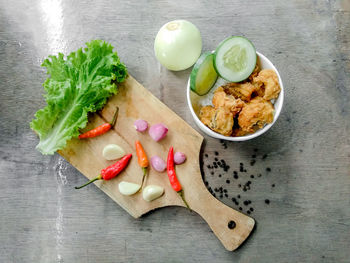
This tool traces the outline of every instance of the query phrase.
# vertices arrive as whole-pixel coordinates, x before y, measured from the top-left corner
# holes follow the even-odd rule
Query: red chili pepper
[[[127,154],[129,155],[126,155],[121,159],[115,163],[101,170],[101,174],[100,175],[81,186],[79,187],[75,187],[75,189],[79,189],[88,185],[97,180],[108,180],[112,179],[122,172],[128,164],[132,156],[132,154]]]
[[[173,147],[170,147],[168,154],[167,161],[167,171],[170,183],[172,187],[181,197],[187,208],[191,209],[190,208],[184,197],[184,195],[181,184],[180,183],[177,178],[175,170],[174,161]]]
[[[141,186],[141,190],[147,173],[147,169],[149,165],[148,159],[146,154],[144,150],[140,141],[135,141],[136,154],[137,154],[139,166],[141,167],[143,172],[143,176]]]
[[[91,138],[96,137],[105,133],[108,131],[115,125],[117,118],[119,110],[119,108],[117,107],[111,123],[105,123],[91,130],[79,135],[79,139]]]

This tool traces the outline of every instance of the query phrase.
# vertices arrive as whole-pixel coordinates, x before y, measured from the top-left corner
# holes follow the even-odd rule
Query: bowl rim
[[[190,83],[190,76],[187,83],[187,102],[191,113],[194,120],[196,124],[200,129],[202,131],[206,134],[214,138],[230,141],[246,141],[257,137],[263,134],[269,130],[274,124],[277,120],[281,112],[284,102],[284,88],[282,80],[278,71],[274,65],[267,57],[260,53],[261,52],[256,51],[257,54],[260,60],[266,61],[276,73],[278,77],[280,86],[281,87],[281,91],[277,99],[280,103],[275,109],[274,118],[272,123],[266,125],[261,129],[252,134],[247,135],[243,136],[234,137],[230,136],[225,136],[221,134],[215,132],[202,123],[197,115],[194,111],[192,104],[191,98],[191,94]]]

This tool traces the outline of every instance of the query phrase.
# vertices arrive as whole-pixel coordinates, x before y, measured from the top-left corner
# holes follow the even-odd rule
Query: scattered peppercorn
[[[239,170],[235,167],[235,170],[233,169],[232,174],[229,173],[225,173],[229,171],[231,167],[229,163],[226,163],[224,159],[219,159],[219,151],[214,151],[214,158],[213,161],[210,164],[206,165],[211,175],[217,175],[220,179],[222,177],[225,179],[225,183],[230,184],[232,179],[237,180],[237,186],[243,190],[243,192],[246,192],[251,190],[252,183],[256,177],[262,177],[262,173],[249,174],[254,171],[251,171],[248,173],[247,166],[242,162],[239,163]],[[239,211],[243,211],[246,211],[247,214],[253,213],[254,209],[251,204],[253,202],[249,200],[242,200],[241,203],[244,203],[239,206],[240,204],[241,195],[239,194],[234,197],[230,198],[235,206]],[[228,189],[225,189],[222,187],[213,188],[212,190],[209,186],[209,183],[205,180],[205,177],[203,177],[204,183],[207,186],[209,192],[215,197],[217,194],[218,198],[223,199],[223,198],[229,198],[229,192]],[[252,158],[248,160],[248,164],[250,164],[250,167],[258,163],[260,158],[263,160],[266,159],[268,156],[267,154],[262,155],[261,157],[257,154],[258,150],[257,148],[254,149],[254,153],[252,153],[250,157]],[[273,170],[270,167],[265,167],[266,172],[271,172]],[[270,200],[267,199],[264,200],[265,204],[270,204]],[[222,169],[222,173],[220,174],[218,172],[217,169]],[[205,158],[208,158],[209,156],[207,153],[204,154]],[[238,179],[241,178],[241,180],[247,180],[239,183]],[[203,160],[201,160],[202,166],[201,167],[206,167],[203,165]],[[275,187],[274,183],[271,184],[271,187]],[[246,207],[246,210],[243,211],[243,206]],[[246,197],[245,194],[242,195],[242,198]],[[230,175],[234,178],[230,178]],[[221,145],[224,146],[224,144]],[[241,173],[240,175],[238,173]]]
[[[229,220],[228,227],[230,229],[234,229],[236,227],[236,223],[235,222],[231,220],[230,222]]]

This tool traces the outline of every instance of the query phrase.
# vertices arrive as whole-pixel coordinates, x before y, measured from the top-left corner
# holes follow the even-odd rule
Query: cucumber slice
[[[193,68],[190,77],[190,86],[191,90],[201,96],[207,94],[212,87],[215,83],[218,76],[213,64],[214,54],[211,52],[204,52],[199,58]]]
[[[249,40],[244,37],[237,36],[233,36],[226,39],[220,43],[216,50],[214,54],[214,66],[218,74],[223,78],[228,81],[233,82],[239,82],[244,80],[248,78],[253,71],[255,67],[257,58],[256,51],[254,46]]]

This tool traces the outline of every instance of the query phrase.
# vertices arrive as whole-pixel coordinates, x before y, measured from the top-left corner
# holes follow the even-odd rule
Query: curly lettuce
[[[94,112],[102,108],[110,96],[118,92],[117,83],[124,81],[127,75],[127,71],[126,66],[120,61],[116,52],[113,52],[113,46],[101,40],[94,40],[85,44],[87,48],[81,48],[70,54],[65,59],[63,54],[59,52],[58,56],[51,56],[42,63],[50,77],[45,81],[43,85],[46,92],[44,96],[47,103],[46,107],[36,112],[35,117],[30,124],[30,127],[39,135],[40,141],[36,148],[43,154],[52,154],[56,151],[64,148],[69,140],[79,135],[79,130],[83,128],[87,125],[89,112]]]

